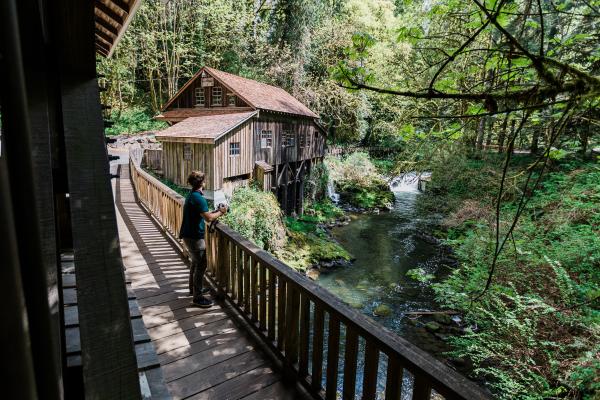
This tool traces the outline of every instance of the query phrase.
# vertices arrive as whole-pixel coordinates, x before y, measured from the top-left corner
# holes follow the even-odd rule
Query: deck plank
[[[296,398],[293,390],[283,383],[279,372],[271,361],[265,357],[245,328],[238,325],[230,310],[218,302],[208,310],[191,306],[188,294],[188,267],[178,252],[146,213],[134,202],[127,168],[121,168],[121,179],[116,181],[117,190],[123,191],[115,197],[117,201],[119,233],[126,277],[135,296],[142,318],[135,322],[145,326],[148,336],[142,338],[151,341],[137,345],[139,360],[150,367],[158,362],[172,398],[178,399],[192,396],[197,399],[239,399],[243,398],[278,399]],[[151,345],[155,348],[156,358],[147,351]],[[144,372],[150,375],[155,372],[151,369]]]

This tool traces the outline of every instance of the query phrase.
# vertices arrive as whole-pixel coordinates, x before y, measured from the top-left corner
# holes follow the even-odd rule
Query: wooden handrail
[[[224,295],[251,324],[267,345],[280,356],[289,375],[299,380],[316,398],[335,399],[340,395],[345,399],[355,399],[358,357],[364,357],[362,388],[362,399],[377,399],[378,382],[385,379],[385,399],[400,399],[403,392],[411,390],[413,400],[430,399],[433,390],[447,399],[488,399],[489,395],[472,382],[407,341],[347,305],[328,291],[289,267],[224,224],[218,223],[213,233],[206,232],[208,272],[212,281]],[[130,161],[132,180],[139,199],[172,234],[176,233],[181,220],[183,198]],[[403,370],[414,376],[410,388],[403,388]],[[364,342],[364,352],[359,351]],[[339,357],[343,348],[344,358]],[[161,205],[162,200],[169,204]]]

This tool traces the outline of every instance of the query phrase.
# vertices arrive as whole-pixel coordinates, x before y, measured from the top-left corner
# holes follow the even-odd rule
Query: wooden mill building
[[[187,176],[191,170],[203,170],[206,175],[205,191],[208,198],[217,200],[230,195],[235,187],[245,184],[252,178],[256,179],[264,189],[274,191],[286,213],[296,212],[301,213],[305,177],[314,163],[323,160],[325,143],[325,132],[319,124],[317,115],[283,89],[207,67],[204,67],[180,89],[178,93],[167,103],[157,118],[174,124],[155,136],[163,145],[163,173],[166,178],[180,185],[186,185]]]

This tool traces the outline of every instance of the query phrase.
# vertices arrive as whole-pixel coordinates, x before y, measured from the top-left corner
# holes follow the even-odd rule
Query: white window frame
[[[201,107],[205,106],[205,101],[204,88],[202,87],[196,87],[195,90],[195,106],[197,107]],[[201,102],[200,100],[201,98]]]
[[[260,134],[260,137],[261,149],[270,148],[272,148],[273,138],[273,134],[271,130],[262,130]]]
[[[214,86],[212,87],[211,96],[211,105],[214,106],[222,106],[223,96],[223,89],[219,86]],[[215,99],[219,98],[219,102],[216,102]],[[219,94],[214,93],[218,90]]]
[[[228,106],[232,106],[235,107],[236,105],[236,96],[234,94],[230,94],[228,95],[227,104]]]
[[[230,142],[229,145],[229,156],[232,157],[239,156],[241,153],[241,143],[239,142]]]
[[[311,147],[312,137],[311,132],[306,132],[305,147],[309,148]]]

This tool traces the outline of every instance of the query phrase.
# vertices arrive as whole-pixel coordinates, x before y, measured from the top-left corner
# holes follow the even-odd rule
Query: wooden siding
[[[324,155],[324,137],[316,124],[310,119],[276,116],[262,112],[258,121],[255,122],[254,137],[254,161],[258,161],[263,160],[269,164],[273,165],[310,159],[321,157]],[[271,148],[261,148],[261,134],[262,130],[271,131],[273,135],[273,144]],[[295,139],[294,146],[283,146],[283,131],[293,134]],[[301,147],[300,135],[307,135],[310,140],[310,145]]]
[[[325,139],[318,127],[312,120],[308,119],[270,115],[263,112],[258,120],[250,120],[218,139],[215,144],[201,143],[194,143],[194,139],[187,139],[186,143],[163,140],[163,171],[166,178],[179,185],[186,186],[186,179],[191,170],[202,170],[207,176],[205,187],[208,190],[218,190],[223,188],[223,181],[228,178],[237,177],[252,173],[256,161],[264,161],[271,165],[278,165],[323,157]],[[270,130],[272,134],[272,147],[261,149],[261,134],[262,130]],[[283,146],[283,131],[293,134],[295,139],[293,146]],[[229,153],[231,143],[240,143],[240,154],[232,156]],[[191,152],[191,160],[184,160],[184,146],[190,146]],[[300,135],[306,135],[309,139],[310,144],[305,139],[300,141]]]
[[[219,189],[223,180],[227,178],[234,177],[251,173],[254,167],[252,133],[256,122],[253,120],[249,120],[216,141],[214,148],[215,170],[215,182],[218,182]],[[229,152],[231,143],[236,143],[240,143],[240,155],[230,156]]]
[[[167,111],[179,108],[194,108],[217,109],[234,109],[237,107],[248,107],[250,106],[236,95],[236,105],[233,107],[228,105],[228,96],[234,94],[214,78],[214,86],[202,88],[201,85],[201,78],[199,75],[195,81],[190,84],[177,98],[168,108]],[[195,91],[198,86],[203,89],[205,101],[204,107],[195,107]],[[222,90],[222,97],[220,105],[212,105],[212,87],[220,87]]]
[[[205,173],[206,177],[205,186],[206,190],[215,190],[220,186],[215,179],[214,166],[214,155],[213,150],[214,146],[212,144],[194,143],[163,142],[163,171],[165,178],[181,186],[187,186],[187,177],[192,170],[199,170]],[[191,159],[185,161],[184,154],[184,146],[190,146],[191,154]]]

